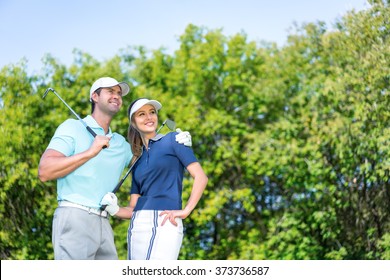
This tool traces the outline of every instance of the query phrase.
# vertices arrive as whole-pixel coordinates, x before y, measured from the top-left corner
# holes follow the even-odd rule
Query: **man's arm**
[[[90,159],[94,157],[101,151],[103,146],[109,147],[109,138],[104,136],[96,136],[94,141],[92,145],[89,149],[84,152],[70,156],[66,156],[60,152],[53,149],[47,149],[43,154],[40,160],[38,171],[38,175],[39,179],[43,182],[60,178],[65,176],[72,172],[82,165]]]

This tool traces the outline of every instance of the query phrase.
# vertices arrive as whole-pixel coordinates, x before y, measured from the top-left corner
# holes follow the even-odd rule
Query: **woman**
[[[125,208],[120,208],[116,216],[122,218],[131,218],[128,234],[128,259],[137,260],[161,259],[165,260],[178,258],[183,236],[183,228],[182,219],[188,217],[199,201],[207,184],[208,179],[190,147],[179,144],[174,140],[177,133],[173,132],[166,135],[156,134],[158,122],[158,111],[162,106],[158,101],[142,98],[136,100],[128,107],[128,114],[130,123],[128,133],[128,140],[132,148],[133,154],[132,163],[137,161],[134,166],[132,177],[132,186],[129,206]],[[182,208],[182,184],[185,168],[193,178],[193,184],[191,194],[184,208]]]

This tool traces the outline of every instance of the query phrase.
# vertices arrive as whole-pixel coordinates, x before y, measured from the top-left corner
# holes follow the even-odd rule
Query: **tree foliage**
[[[209,184],[199,205],[185,221],[185,237],[180,257],[186,259],[390,259],[390,160],[389,139],[390,41],[390,12],[389,1],[370,1],[371,7],[361,12],[350,11],[336,22],[331,30],[322,22],[304,24],[289,35],[287,44],[281,48],[272,43],[249,42],[244,32],[227,38],[221,31],[189,25],[180,39],[180,47],[172,56],[161,50],[149,51],[142,47],[126,49],[108,61],[101,62],[76,49],[74,63],[68,69],[49,56],[45,56],[43,74],[26,75],[26,61],[2,69],[0,75],[0,92],[1,102],[0,127],[3,137],[0,158],[0,224],[0,255],[2,259],[53,259],[51,243],[51,222],[56,203],[55,182],[43,184],[37,180],[37,166],[41,155],[58,125],[71,116],[60,100],[50,95],[43,101],[41,97],[47,87],[52,87],[82,116],[89,114],[88,90],[92,81],[101,76],[111,76],[133,84],[131,94],[125,97],[125,107],[136,97],[146,96],[157,99],[163,104],[159,119],[173,118],[181,129],[192,132],[193,149],[209,177]],[[128,221],[112,219],[120,259],[125,259]],[[124,108],[111,124],[114,130],[126,136],[127,118]],[[118,193],[122,205],[128,203],[129,179]],[[192,182],[187,173],[184,183],[184,198],[189,196]]]

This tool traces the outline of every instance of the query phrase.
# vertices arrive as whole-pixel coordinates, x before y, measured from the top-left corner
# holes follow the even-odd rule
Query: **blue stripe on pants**
[[[128,259],[133,260],[174,260],[178,258],[179,253],[183,237],[183,224],[181,218],[176,218],[177,226],[175,226],[168,221],[162,227],[161,225],[165,216],[159,216],[162,211],[154,210],[140,210],[134,212],[128,230]]]
[[[153,244],[156,236],[156,230],[158,226],[158,212],[156,211],[154,211],[153,215],[153,222],[152,235],[150,241],[149,247],[146,259],[149,260],[150,260],[150,256],[153,248]]]

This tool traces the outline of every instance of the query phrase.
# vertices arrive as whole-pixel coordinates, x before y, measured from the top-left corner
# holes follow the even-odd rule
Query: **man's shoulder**
[[[70,118],[62,122],[58,127],[58,129],[64,130],[72,130],[76,128],[78,129],[81,124],[82,127],[82,123],[78,120]]]
[[[71,118],[68,118],[70,119],[65,119],[67,120],[63,121],[61,125],[71,124],[75,124],[81,121],[79,121],[79,120]]]

